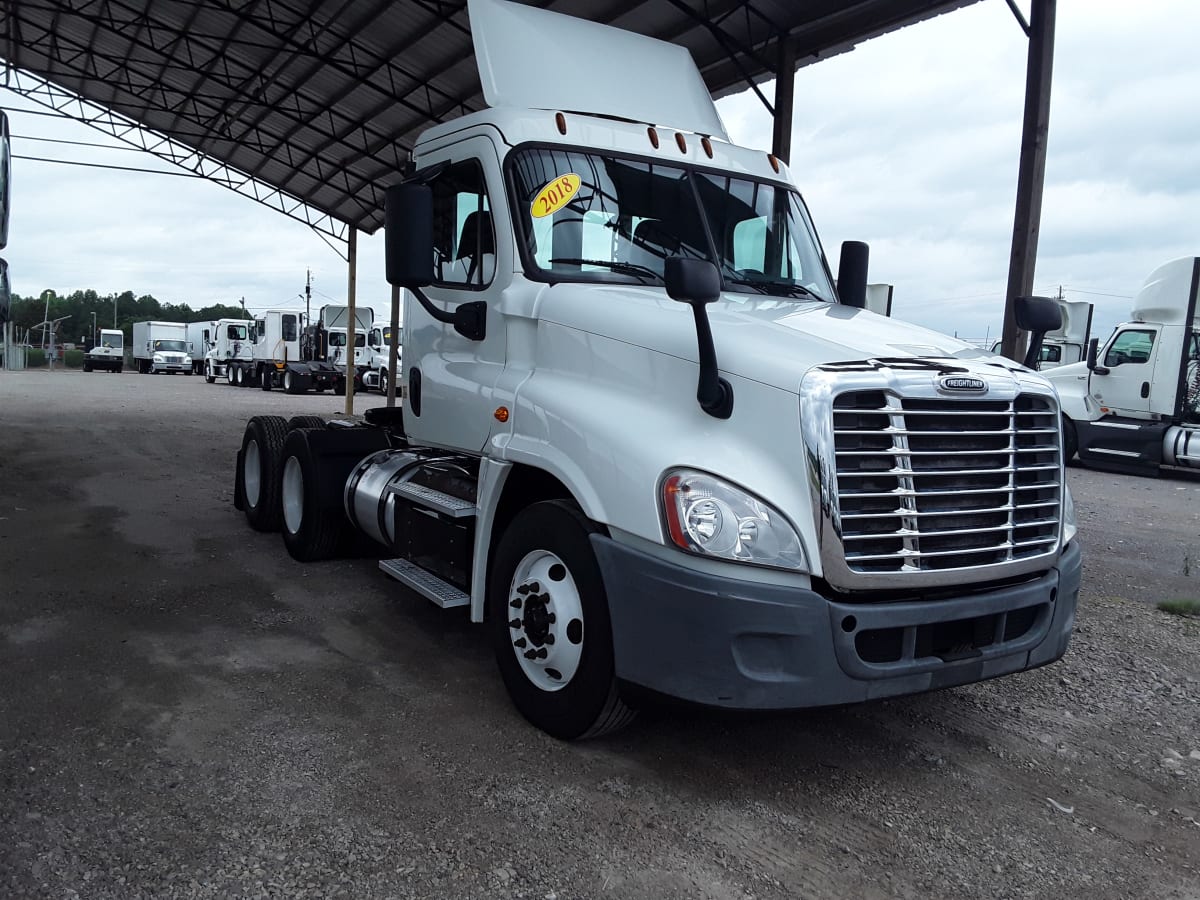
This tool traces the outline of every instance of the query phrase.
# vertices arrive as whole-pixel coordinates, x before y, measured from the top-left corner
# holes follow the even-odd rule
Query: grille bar
[[[997,526],[974,528],[966,528],[938,531],[922,531],[918,529],[902,528],[866,534],[847,535],[843,537],[845,541],[877,540],[881,538],[913,536],[932,538],[969,534],[980,534],[1000,532],[1009,532],[1016,528],[1021,528],[1055,524],[1056,518],[1045,519],[1023,522],[1018,525],[1006,524]]]
[[[992,507],[971,508],[968,513],[973,516],[977,515],[981,516],[990,514],[1005,513],[1017,509],[1031,509],[1041,507],[1058,507],[1058,500],[1023,504],[1019,507],[1011,505]],[[959,509],[949,510],[909,510],[898,507],[890,511],[891,515],[901,515],[919,517],[925,517],[962,515],[968,511]],[[851,513],[842,515],[842,520],[867,519],[877,520],[890,514],[888,511],[882,510],[878,512],[866,513]],[[945,492],[943,496],[952,496],[963,492]],[[873,495],[864,495],[854,494],[855,497]]]

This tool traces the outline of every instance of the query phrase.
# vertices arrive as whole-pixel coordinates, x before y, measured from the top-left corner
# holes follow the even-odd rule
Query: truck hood
[[[732,293],[727,293],[707,307],[720,371],[795,392],[805,372],[817,365],[874,358],[933,357],[1014,365],[957,339],[918,326],[838,304]],[[696,331],[691,306],[667,298],[660,287],[563,283],[542,289],[535,312],[540,319],[698,363]]]

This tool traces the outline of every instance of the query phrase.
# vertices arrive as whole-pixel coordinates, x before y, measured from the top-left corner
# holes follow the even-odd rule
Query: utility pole
[[[311,269],[306,269],[306,286],[305,290],[306,310],[305,323],[310,326],[311,323],[311,314],[310,310],[311,298]]]
[[[240,302],[243,314],[244,318],[246,314],[245,300],[243,295]]]
[[[118,326],[117,323],[117,305],[118,295],[114,293],[113,298],[114,310],[113,329],[116,330]]]

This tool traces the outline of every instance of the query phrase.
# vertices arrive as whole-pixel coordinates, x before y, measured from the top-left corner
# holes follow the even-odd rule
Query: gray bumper
[[[596,534],[591,538],[603,573],[612,621],[617,678],[667,695],[707,705],[744,709],[784,709],[850,703],[965,684],[1044,665],[1062,657],[1069,643],[1079,591],[1081,558],[1077,542],[1068,547],[1054,568],[1025,583],[925,602],[835,603],[814,591],[762,584],[709,575],[643,553]]]

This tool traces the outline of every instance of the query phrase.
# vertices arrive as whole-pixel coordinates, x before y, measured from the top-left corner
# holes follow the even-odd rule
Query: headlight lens
[[[1069,487],[1064,484],[1063,521],[1063,546],[1073,540],[1077,532],[1077,524],[1075,507]]]
[[[165,361],[165,357],[161,354],[155,353],[153,356],[153,361],[160,363]]]
[[[807,561],[797,532],[778,510],[743,490],[717,477],[693,470],[675,470],[664,480],[661,499],[668,532],[673,542],[686,551],[728,560],[787,569],[807,571]]]

